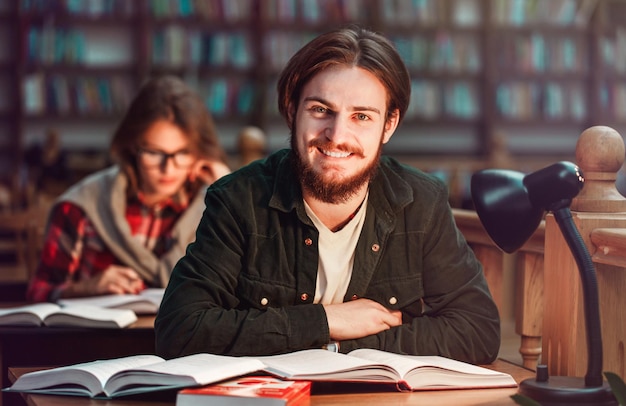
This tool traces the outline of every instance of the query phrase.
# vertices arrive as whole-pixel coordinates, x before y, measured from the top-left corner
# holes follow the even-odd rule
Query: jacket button
[[[397,303],[397,298],[395,297],[391,297],[389,300],[389,304],[394,305]]]
[[[268,299],[264,297],[264,298],[261,299],[260,303],[262,306],[266,306],[267,305],[269,301]]]
[[[310,246],[314,243],[313,242],[311,238],[306,238],[304,242],[306,244],[304,245]]]
[[[381,249],[380,248],[379,244],[373,244],[371,248],[373,252],[377,252]]]
[[[308,294],[306,293],[302,293],[300,297],[302,301],[306,301],[308,298]]]
[[[353,296],[352,294],[351,300],[357,300],[358,298],[358,297],[355,293]]]

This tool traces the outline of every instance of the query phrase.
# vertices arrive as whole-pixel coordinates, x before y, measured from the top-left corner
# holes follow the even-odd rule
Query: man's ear
[[[387,143],[395,131],[399,123],[400,114],[398,108],[390,113],[387,120],[385,124],[382,143],[385,144]]]

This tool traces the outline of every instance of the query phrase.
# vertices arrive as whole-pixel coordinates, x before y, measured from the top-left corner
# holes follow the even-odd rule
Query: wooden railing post
[[[459,209],[453,209],[456,223],[483,266],[483,270],[495,302],[502,316],[504,307],[504,301],[509,299],[510,293],[505,291],[503,286],[504,272],[515,271],[516,276],[515,291],[515,332],[520,335],[521,342],[519,351],[522,357],[523,365],[530,369],[535,369],[541,352],[541,347],[543,304],[543,260],[544,238],[544,225],[543,221],[525,245],[514,255],[517,260],[513,270],[506,266],[505,254],[492,241],[483,227],[475,211]]]
[[[543,221],[538,229],[517,253],[515,296],[515,329],[522,339],[519,351],[522,356],[524,367],[535,370],[542,351],[543,320],[544,304],[543,298],[544,292],[544,244],[545,224]]]
[[[544,264],[544,303],[542,361],[547,364],[551,375],[584,376],[588,364],[582,293],[579,270],[574,258],[557,225],[551,214],[546,217]],[[620,134],[611,128],[603,126],[587,128],[580,136],[576,148],[576,162],[582,171],[585,179],[583,190],[573,201],[570,207],[574,222],[592,256],[596,249],[591,239],[592,230],[599,228],[626,228],[626,199],[620,195],[615,186],[616,175],[625,161],[625,151],[624,142]],[[623,268],[616,272],[615,267],[595,263],[597,273],[603,343],[603,371],[623,371],[626,303],[626,292],[616,290],[617,286],[623,285],[626,272]]]

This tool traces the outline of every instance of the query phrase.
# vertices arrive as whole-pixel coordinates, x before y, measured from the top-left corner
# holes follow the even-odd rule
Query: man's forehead
[[[385,109],[388,97],[387,90],[381,81],[373,74],[366,70],[361,68],[341,65],[330,67],[317,73],[303,86],[300,96],[300,103],[315,101],[331,106],[341,103],[343,107],[348,106],[352,110],[366,110],[380,112]]]

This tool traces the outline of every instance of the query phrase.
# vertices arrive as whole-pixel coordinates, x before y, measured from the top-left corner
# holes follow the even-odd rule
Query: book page
[[[132,310],[124,309],[112,309],[89,306],[73,306],[64,308],[48,316],[44,320],[44,324],[50,326],[54,325],[96,327],[106,327],[111,328],[128,326],[137,320],[137,316]]]
[[[143,297],[155,303],[156,304],[160,305],[161,302],[163,298],[165,292],[165,288],[147,288],[145,289],[139,293],[139,296]]]
[[[349,353],[349,355],[373,361],[383,363],[392,366],[404,376],[409,371],[416,368],[427,367],[435,367],[452,371],[470,374],[487,375],[497,376],[503,373],[471,364],[439,356],[421,356],[403,355],[372,349],[357,349]]]
[[[372,349],[358,349],[351,351],[349,355],[387,364],[394,367],[411,387],[415,388],[438,387],[480,387],[503,386],[515,386],[516,382],[510,375],[475,365],[439,356],[421,356],[403,355]]]
[[[156,314],[160,305],[165,289],[159,288],[148,288],[136,295],[130,294],[118,294],[104,295],[76,298],[60,299],[57,303],[63,307],[86,306],[91,306],[107,308],[121,308],[133,310],[137,314]]]
[[[164,361],[162,358],[155,355],[138,355],[114,359],[94,361],[80,364],[68,367],[74,369],[79,369],[90,372],[93,375],[100,381],[103,387],[109,378],[119,371],[142,367],[143,366],[160,363]]]
[[[196,354],[168,360],[166,362],[148,365],[130,370],[121,371],[111,377],[105,386],[105,393],[110,396],[117,396],[147,391],[144,389],[137,389],[136,386],[184,386],[205,385],[211,383],[261,370],[266,366],[258,359],[246,357],[236,357],[207,354]],[[131,390],[122,392],[119,390],[129,386]]]
[[[428,364],[426,359],[421,360],[404,356],[394,353],[372,349],[358,349],[350,352],[348,355],[383,364],[393,367],[397,372],[400,377],[405,377],[408,372],[416,368],[431,365],[437,365],[435,364]]]
[[[75,386],[79,383],[88,388],[91,397],[101,392],[108,378],[112,375],[121,370],[139,367],[145,365],[163,361],[163,359],[154,355],[138,355],[114,359],[94,361],[67,366],[27,373],[19,377],[16,381],[9,389],[13,391],[25,391],[40,390],[43,392],[54,392],[73,393]],[[51,386],[55,386],[54,390],[45,390]],[[76,392],[81,393],[80,388]]]
[[[49,315],[59,310],[61,308],[57,305],[52,303],[36,303],[36,304],[0,309],[0,325],[41,325],[43,319]]]
[[[394,382],[400,377],[391,368],[379,362],[367,360],[321,349],[313,349],[278,355],[262,357],[257,357],[267,365],[266,371],[285,378],[304,379],[314,379],[367,380],[377,380]]]
[[[103,307],[107,308],[116,307],[143,299],[137,295],[127,294],[113,294],[109,295],[105,295],[85,297],[61,299],[56,303],[65,308],[68,307],[82,306],[86,305],[88,306]]]

